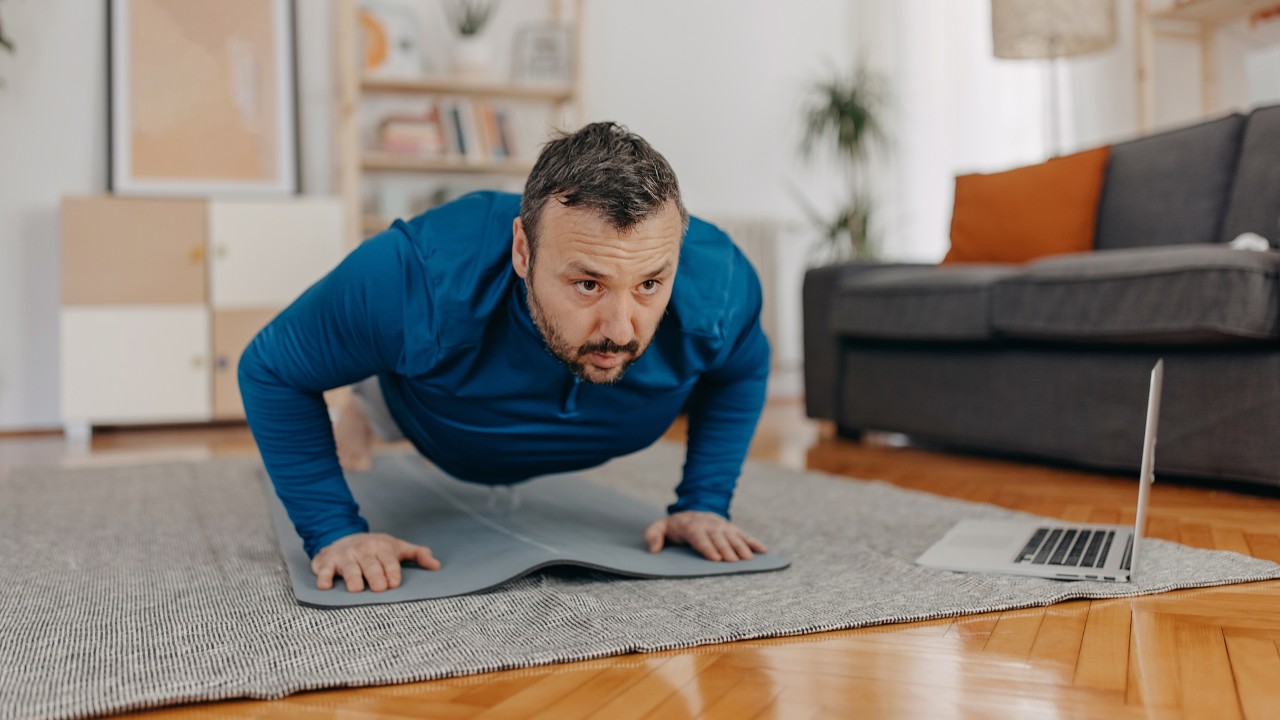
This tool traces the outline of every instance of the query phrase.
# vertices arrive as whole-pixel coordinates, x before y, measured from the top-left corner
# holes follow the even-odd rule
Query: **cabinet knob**
[[[203,246],[194,246],[190,252],[189,257],[190,264],[201,264],[205,258],[205,251]]]
[[[225,259],[229,253],[229,249],[227,245],[223,244],[218,244],[215,249],[215,257],[218,259]]]
[[[202,369],[207,365],[207,360],[202,354],[197,356],[193,356],[192,361],[192,367],[196,369]]]

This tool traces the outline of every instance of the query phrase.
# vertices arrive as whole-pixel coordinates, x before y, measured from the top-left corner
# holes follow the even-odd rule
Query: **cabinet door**
[[[238,362],[244,350],[253,338],[279,311],[273,310],[217,310],[213,314],[213,418],[220,420],[244,419],[245,414],[238,386],[237,373]]]
[[[214,309],[246,309],[287,306],[308,287],[332,269],[341,260],[343,227],[341,202],[332,198],[299,198],[286,200],[212,200],[209,207],[210,271],[210,299]]]
[[[209,319],[205,306],[97,306],[64,307],[61,312],[62,404],[64,420],[87,420],[96,424],[154,423],[209,420],[210,416]]]
[[[206,299],[206,210],[204,200],[81,197],[64,199],[61,209],[61,274],[62,305],[154,305],[203,304]]]

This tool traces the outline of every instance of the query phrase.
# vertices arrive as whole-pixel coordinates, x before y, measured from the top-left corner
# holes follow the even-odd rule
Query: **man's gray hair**
[[[524,231],[529,241],[531,256],[536,252],[542,210],[552,199],[567,207],[579,207],[592,211],[621,233],[629,230],[658,212],[670,202],[674,202],[681,215],[682,231],[687,230],[689,217],[683,203],[675,173],[665,158],[646,141],[623,126],[612,122],[599,122],[586,125],[574,133],[561,133],[544,146],[527,180],[520,211]]]

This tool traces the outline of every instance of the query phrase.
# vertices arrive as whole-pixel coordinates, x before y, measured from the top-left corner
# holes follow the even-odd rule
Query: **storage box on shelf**
[[[244,419],[235,373],[241,350],[270,319],[336,264],[342,255],[343,205],[334,198],[296,198],[264,200],[127,198],[102,196],[66,198],[62,205],[62,273],[61,342],[62,412],[68,436],[87,437],[93,425],[178,423]]]

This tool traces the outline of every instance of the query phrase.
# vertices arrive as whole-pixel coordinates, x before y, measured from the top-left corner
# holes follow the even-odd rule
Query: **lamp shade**
[[[1108,47],[1115,42],[1115,19],[1114,0],[991,0],[994,55],[999,58],[1014,59],[1049,58],[1064,57],[1094,52]]]

